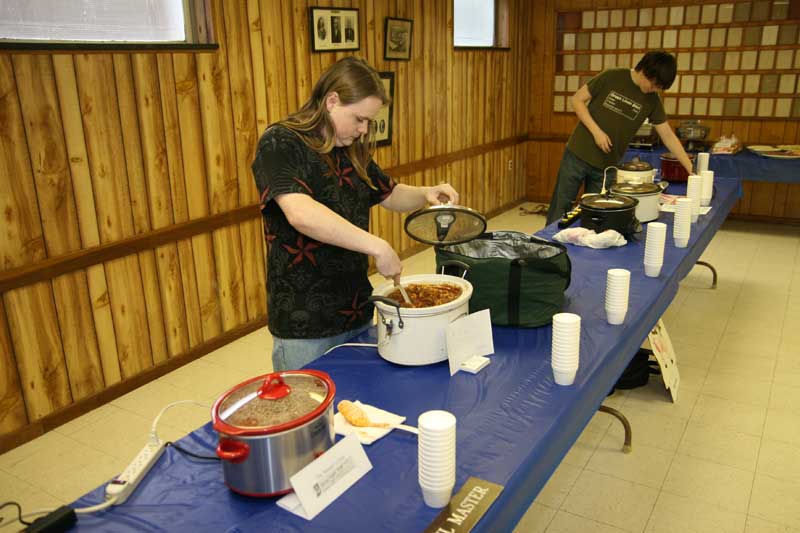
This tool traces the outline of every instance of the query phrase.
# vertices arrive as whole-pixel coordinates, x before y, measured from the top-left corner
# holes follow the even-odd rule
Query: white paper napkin
[[[337,412],[334,417],[334,427],[337,434],[344,435],[355,434],[363,445],[369,445],[392,431],[393,427],[359,427],[351,425],[343,416],[341,413]],[[356,400],[354,404],[361,408],[372,423],[386,423],[395,426],[403,423],[406,418],[361,402]]]

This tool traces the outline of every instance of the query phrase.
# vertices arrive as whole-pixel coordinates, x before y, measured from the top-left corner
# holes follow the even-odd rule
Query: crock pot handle
[[[286,397],[291,391],[291,387],[285,383],[279,373],[272,373],[267,376],[262,386],[258,390],[258,394],[259,398],[269,400],[276,400]]]
[[[250,448],[248,444],[242,441],[225,438],[221,438],[216,449],[217,456],[224,461],[228,461],[235,464],[244,462],[248,457],[250,452]]]
[[[447,260],[441,262],[439,266],[441,267],[441,274],[444,274],[444,270],[446,266],[455,266],[463,269],[462,280],[466,275],[471,266],[464,262],[455,259],[451,259]]]
[[[396,307],[397,311],[398,319],[398,327],[403,330],[404,324],[400,311],[400,306],[399,302],[387,297],[375,295],[369,296],[367,301],[371,303],[379,302],[383,303],[387,305]],[[380,310],[378,310],[379,315],[384,324],[387,328],[391,327],[380,312]]]

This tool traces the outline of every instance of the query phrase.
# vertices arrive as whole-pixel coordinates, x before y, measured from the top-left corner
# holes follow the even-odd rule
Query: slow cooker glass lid
[[[486,219],[478,212],[467,207],[443,204],[419,210],[408,216],[405,223],[405,231],[412,238],[420,242],[433,245],[447,245],[458,244],[470,241],[482,234],[486,228]]]
[[[618,210],[633,207],[638,204],[638,200],[622,195],[612,194],[603,195],[599,194],[584,196],[580,201],[581,206],[591,208],[602,210]]]
[[[265,381],[260,379],[247,384],[231,392],[220,405],[218,411],[220,419],[229,425],[241,428],[267,428],[291,422],[311,413],[325,401],[329,391],[326,383],[316,376],[300,374],[281,374],[282,382],[291,389],[285,396],[274,399],[262,398],[259,392],[265,385]]]
[[[660,192],[661,188],[657,185],[652,183],[642,183],[638,184],[628,183],[620,183],[614,185],[612,188],[613,192],[623,194],[649,194],[657,192]]]
[[[649,171],[653,169],[652,165],[649,162],[641,160],[637,157],[636,157],[630,161],[623,163],[620,167],[621,170],[629,171],[633,172],[644,171]]]

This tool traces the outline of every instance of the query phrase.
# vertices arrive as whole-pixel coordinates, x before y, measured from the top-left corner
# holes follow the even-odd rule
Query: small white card
[[[472,357],[490,355],[494,352],[490,313],[489,308],[457,319],[446,327],[446,339],[449,362],[450,374],[452,376],[461,369],[461,363],[468,360]]]
[[[348,435],[289,479],[294,491],[277,501],[277,505],[308,520],[312,519],[354,484],[366,473],[373,468],[358,438],[354,435]]]
[[[673,402],[677,402],[680,380],[680,376],[677,365],[675,352],[667,332],[666,327],[662,319],[659,319],[657,323],[648,335],[648,339],[655,357],[659,364],[663,381],[666,387],[670,392]]]

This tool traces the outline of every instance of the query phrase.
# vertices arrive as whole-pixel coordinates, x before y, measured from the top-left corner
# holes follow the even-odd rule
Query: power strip
[[[114,505],[118,505],[124,502],[135,489],[148,472],[164,452],[165,448],[164,443],[160,441],[156,442],[151,442],[147,443],[123,472],[106,486],[105,496],[107,500],[113,498],[116,500]]]

